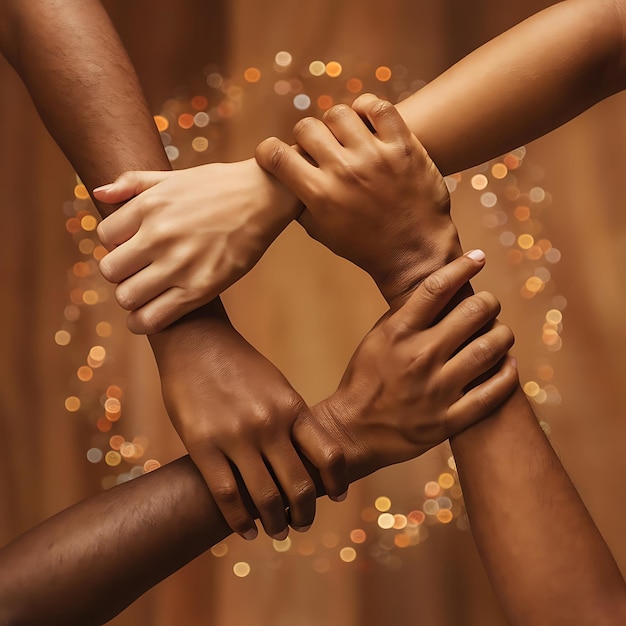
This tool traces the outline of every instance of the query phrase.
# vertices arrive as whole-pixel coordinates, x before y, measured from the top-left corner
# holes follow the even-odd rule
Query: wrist
[[[432,231],[433,235],[418,242],[413,246],[408,246],[394,252],[392,265],[386,270],[373,275],[375,281],[385,299],[393,310],[400,307],[419,284],[429,275],[461,255],[462,251],[456,228],[448,216],[442,218],[442,223]]]
[[[161,331],[147,336],[160,368],[170,354],[179,354],[184,351],[192,353],[198,350],[202,350],[213,341],[216,336],[231,331],[232,327],[219,297],[210,302],[190,312]]]
[[[355,404],[348,401],[337,391],[333,395],[318,403],[311,409],[316,419],[341,447],[344,453],[347,465],[349,482],[354,482],[372,473],[382,466],[376,464],[371,448],[366,440],[359,431],[358,409]]]

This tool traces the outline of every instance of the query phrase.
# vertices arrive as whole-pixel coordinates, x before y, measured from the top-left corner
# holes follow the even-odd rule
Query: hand
[[[330,498],[341,499],[347,488],[347,472],[342,449],[315,419],[307,406],[279,371],[242,338],[230,324],[218,300],[150,338],[159,367],[165,404],[172,421],[209,488],[226,521],[233,530],[249,540],[256,536],[256,526],[237,487],[237,474],[242,479],[267,533],[275,538],[285,538],[289,522],[294,529],[305,530],[314,519],[316,490],[298,452],[320,471],[325,488]],[[289,506],[289,521],[284,510]]]
[[[419,142],[411,133],[394,107],[370,94],[358,97],[352,107],[338,105],[326,111],[322,122],[313,118],[304,118],[294,128],[295,139],[314,164],[295,149],[274,138],[263,141],[256,150],[257,162],[292,190],[308,208],[298,219],[311,235],[339,255],[351,260],[371,275],[389,302],[405,295],[428,274],[458,255],[458,238],[449,214],[449,195],[443,179]]]
[[[102,202],[117,203],[133,198],[99,225],[98,234],[103,245],[110,252],[100,263],[101,272],[109,282],[118,283],[115,294],[120,305],[130,312],[127,323],[132,332],[149,334],[158,332],[183,315],[210,301],[251,269],[286,225],[297,216],[299,206],[291,194],[269,177],[251,159],[240,163],[211,164],[174,172],[127,172],[110,185],[94,190],[94,196]]]
[[[507,399],[517,386],[517,374],[514,360],[505,355],[513,343],[513,334],[508,327],[495,321],[500,309],[497,299],[485,291],[463,300],[437,323],[440,314],[466,282],[484,266],[484,254],[474,250],[427,277],[403,306],[393,313],[387,313],[366,336],[355,353],[336,392],[314,408],[317,417],[342,445],[348,462],[351,482],[382,467],[415,457],[488,415]]]

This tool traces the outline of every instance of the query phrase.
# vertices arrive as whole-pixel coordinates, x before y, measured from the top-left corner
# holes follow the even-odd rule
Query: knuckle
[[[344,118],[352,108],[345,104],[336,104],[330,108],[323,114],[322,119],[325,123],[328,121],[336,121]]]
[[[293,128],[293,132],[294,138],[299,142],[305,134],[311,133],[318,121],[314,118],[310,117],[306,117],[301,119],[295,124]]]
[[[468,318],[483,319],[488,318],[492,315],[490,306],[486,299],[477,294],[467,298],[459,305],[463,315]]]
[[[300,395],[294,392],[292,393],[287,393],[282,399],[279,405],[279,409],[281,413],[290,415],[294,417],[294,419],[306,417],[309,412],[308,407]]]
[[[472,357],[477,361],[483,363],[488,363],[494,360],[495,358],[500,352],[497,347],[491,339],[486,335],[476,339],[472,344],[471,349]]]
[[[284,505],[280,494],[276,488],[272,488],[270,489],[266,489],[257,496],[256,503],[258,508],[265,511],[278,509],[282,509]]]
[[[115,182],[116,186],[118,184],[125,186],[134,186],[138,178],[137,172],[133,171],[127,171],[122,173]]]
[[[250,421],[251,421],[250,427],[258,433],[265,433],[272,435],[276,429],[277,413],[280,409],[258,401],[251,409]]]
[[[394,106],[388,101],[379,99],[371,104],[370,114],[374,117],[380,118],[389,115],[394,110]]]
[[[239,490],[234,482],[222,482],[219,486],[213,487],[211,490],[213,496],[217,503],[221,505],[230,506],[236,505],[239,501]]]
[[[434,272],[427,277],[422,283],[423,289],[431,299],[437,299],[442,297],[448,293],[450,289],[450,281],[444,273],[440,272]]]
[[[311,480],[309,479],[307,480],[303,480],[294,485],[293,504],[302,504],[310,501],[316,497],[316,490]]]
[[[484,303],[485,309],[491,317],[495,317],[500,313],[501,307],[500,303],[498,299],[495,295],[490,292],[484,291],[478,293],[475,297],[480,298],[483,303]]]
[[[151,335],[160,332],[163,328],[163,324],[161,318],[154,312],[139,311],[139,312],[129,317],[128,326],[132,333]]]
[[[115,289],[115,297],[119,305],[124,309],[130,311],[134,310],[136,307],[136,301],[132,293],[125,286],[121,285]]]
[[[326,470],[331,472],[341,470],[346,464],[345,454],[342,448],[338,445],[328,445],[323,452],[322,457],[322,462]]]
[[[284,156],[284,149],[280,141],[274,137],[270,137],[259,144],[256,149],[255,154],[256,159],[262,167],[270,171],[277,169],[280,165]]]
[[[115,272],[114,267],[108,256],[106,256],[99,262],[99,270],[102,275],[108,282],[115,283]]]

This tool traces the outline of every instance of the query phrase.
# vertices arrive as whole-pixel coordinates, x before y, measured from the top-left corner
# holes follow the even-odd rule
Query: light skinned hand
[[[507,399],[517,386],[518,380],[515,359],[506,355],[514,341],[512,330],[496,320],[501,305],[490,292],[481,292],[463,299],[441,319],[441,314],[464,286],[484,265],[484,252],[475,249],[428,276],[400,308],[383,316],[358,347],[335,393],[315,408],[319,418],[341,443],[347,458],[351,479],[363,476],[385,466],[414,458],[488,415]]]
[[[268,535],[280,540],[286,536],[288,523],[296,530],[306,530],[312,523],[315,512],[316,488],[302,461],[308,461],[319,470],[328,495],[335,500],[343,499],[348,486],[345,460],[341,447],[314,417],[307,405],[278,370],[239,335],[224,316],[216,316],[206,309],[218,306],[217,301],[185,317],[186,332],[183,339],[174,331],[176,324],[151,338],[160,373],[163,395],[170,418],[209,488],[226,521],[232,529],[248,540],[257,536],[256,526],[237,486],[237,476],[241,477]],[[171,349],[171,341],[176,343],[176,351]]]
[[[97,232],[102,244],[109,252],[100,263],[101,272],[107,280],[118,285],[114,293],[118,303],[129,312],[127,324],[131,332],[151,334],[158,332],[185,314],[212,300],[251,269],[282,230],[297,214],[298,204],[293,196],[262,170],[253,159],[235,163],[215,163],[179,171],[127,172],[111,184],[94,190],[94,197],[105,203],[128,202],[99,224]]]
[[[458,255],[458,238],[449,214],[449,194],[442,177],[422,146],[411,132],[393,105],[370,94],[363,94],[351,106],[337,104],[325,113],[322,121],[310,117],[299,121],[294,128],[294,137],[299,147],[292,147],[275,138],[267,139],[257,147],[256,158],[259,164],[293,191],[307,207],[298,219],[310,235],[339,255],[355,263],[371,275],[389,302],[407,293],[427,275]]]

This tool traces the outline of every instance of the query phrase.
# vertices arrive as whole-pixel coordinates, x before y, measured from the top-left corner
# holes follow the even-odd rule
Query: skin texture
[[[359,346],[335,395],[312,408],[317,419],[340,443],[348,461],[350,482],[383,467],[418,455],[490,412],[513,391],[518,377],[511,358],[492,377],[461,397],[462,389],[504,357],[513,340],[511,331],[500,325],[471,341],[476,329],[491,324],[500,309],[497,300],[488,293],[471,297],[478,304],[469,310],[461,305],[433,326],[433,321],[463,284],[484,266],[484,255],[465,256],[448,265],[418,288],[403,307],[381,319]],[[0,625],[56,624],[100,624],[115,616],[142,593],[231,532],[194,464],[186,457],[156,471],[84,501],[46,521],[0,550]],[[321,479],[311,467],[318,495],[324,494]],[[475,349],[478,343],[490,346],[490,350]]]
[[[599,101],[624,88],[626,81],[625,45],[626,3],[622,0],[568,0],[535,15],[471,54],[397,106],[410,131],[420,140],[443,175],[473,166],[528,142],[566,122]],[[119,246],[102,264],[104,276],[119,284],[117,294],[122,306],[130,310],[129,325],[135,333],[159,329],[186,312],[209,301],[253,266],[262,252],[289,221],[298,217],[302,208],[288,192],[273,184],[248,163],[201,166],[169,175],[136,172],[123,177],[95,196],[107,202],[122,202],[145,190],[128,204],[128,210],[100,224],[99,236]],[[242,252],[234,259],[215,258],[202,241],[203,232],[218,242],[229,235],[239,241]],[[237,211],[248,216],[254,228],[242,231],[232,224]],[[165,271],[160,260],[173,249],[182,250]],[[153,211],[168,228],[164,234],[149,213]],[[237,194],[228,193],[229,180],[236,180]],[[438,265],[432,264],[419,271],[424,275]],[[230,220],[224,217],[224,209],[231,210]],[[217,223],[226,225],[223,232],[216,228]],[[302,218],[305,227],[310,226],[310,219]]]
[[[624,88],[626,77],[625,53],[626,3],[622,0],[567,0],[535,15],[471,54],[417,93],[398,104],[397,108],[412,133],[419,138],[442,173],[447,174],[486,160],[529,141],[553,129],[603,99]],[[207,170],[189,170],[167,178],[168,188],[147,175],[141,186],[150,188],[134,200],[132,212],[145,213],[144,205],[179,212],[167,197],[196,182],[194,194],[188,197],[191,206],[205,208],[208,222],[212,216],[203,197],[205,185],[211,182]],[[128,277],[137,269],[129,260],[142,255],[142,240],[148,240],[159,250],[160,235],[140,219],[128,217],[131,227],[122,227],[123,235],[119,239],[124,261],[116,265],[114,277],[126,299],[131,300],[132,283],[127,284]],[[255,187],[259,199],[253,211],[260,217],[277,212],[285,217],[285,223],[300,211],[293,197],[254,172],[239,181],[246,197],[251,197],[250,188]],[[176,274],[176,284],[188,295],[179,295],[186,303],[179,310],[167,308],[167,320],[206,301],[225,283],[224,272],[211,269],[210,259],[199,257],[207,273],[198,281],[191,270]],[[403,279],[409,285],[458,254],[459,248],[454,236],[448,231],[445,236],[434,235],[428,250],[437,252],[437,258],[425,255],[409,266],[413,278]],[[97,197],[112,202],[122,201],[133,195],[138,183],[135,178],[131,186],[122,180]],[[310,206],[300,219],[314,237],[324,239],[322,207],[316,216]],[[152,284],[152,294],[167,291],[173,283],[171,276],[162,273],[160,282]],[[194,247],[190,246],[182,264],[187,268],[195,267]],[[255,262],[256,254],[244,258],[232,278]],[[133,278],[135,285],[153,261],[144,257],[140,264],[147,263]],[[263,248],[265,233],[258,233],[259,246],[252,244],[247,249]],[[186,235],[182,232],[173,236],[177,246],[181,245]],[[142,306],[131,314],[140,320]],[[152,319],[166,320],[152,310]],[[108,228],[106,220],[100,228],[104,232]],[[351,252],[338,247],[339,254]]]
[[[496,590],[512,623],[573,623],[597,624],[624,622],[624,586],[616,567],[571,484],[539,429],[520,390],[494,417],[454,438],[453,442],[468,499],[475,536]],[[425,143],[444,172],[457,169],[459,161],[455,153],[469,150],[467,161],[493,156],[489,151],[501,151],[518,144],[558,124],[591,104],[620,88],[623,41],[623,10],[618,2],[581,2],[569,1],[537,17],[551,35],[540,39],[553,45],[555,33],[566,33],[559,50],[571,50],[562,59],[572,59],[571,73],[560,66],[559,76],[571,76],[560,88],[550,91],[553,111],[559,111],[559,98],[574,100],[579,103],[562,116],[556,114],[543,126],[536,124],[534,115],[547,115],[542,107],[530,107],[527,126],[505,141],[479,142],[477,150],[469,144],[452,142],[442,130],[449,118],[435,115],[439,103],[432,89],[420,92],[422,100],[412,99],[412,107],[421,102],[425,108],[420,117],[400,106],[412,131],[421,136],[419,124],[429,119],[439,121],[430,125],[430,135],[426,137],[427,128],[422,127]],[[500,53],[515,51],[507,36],[504,48],[491,48],[488,57],[478,57],[480,67],[494,57],[507,70]],[[519,58],[535,67],[531,85],[541,85],[541,55],[528,62],[528,49],[522,47]],[[593,69],[607,67],[615,70],[590,72],[596,78],[588,92],[593,95],[582,99],[578,91],[582,80],[590,75],[589,57]],[[491,488],[494,475],[497,479],[496,497],[488,499],[487,506],[476,506],[478,495]],[[550,570],[562,574],[558,588],[546,585],[542,577]],[[528,525],[510,511],[534,511],[536,524]],[[541,491],[537,490],[534,481],[537,467],[549,475]],[[511,537],[524,537],[524,550],[513,550]],[[545,502],[567,513],[555,520]],[[448,114],[465,120],[456,100],[453,111],[448,107]],[[565,29],[560,19],[563,6],[572,20]],[[513,478],[507,468],[519,461],[519,470]],[[527,455],[517,456],[519,442],[524,442]],[[439,82],[441,93],[450,93],[451,85]],[[548,549],[552,566],[540,564]],[[510,111],[504,108],[500,123],[505,124]],[[275,197],[293,205],[278,189]],[[586,45],[580,47],[581,33],[587,33]],[[551,70],[545,74],[545,80],[556,80]],[[572,53],[574,43],[584,54]],[[497,133],[501,127],[489,126],[490,132]],[[549,29],[545,24],[557,24],[559,28]],[[518,584],[521,571],[525,585]],[[521,31],[511,31],[516,38]]]
[[[291,521],[302,528],[312,524],[315,508],[315,488],[298,454],[302,453],[320,469],[328,494],[337,499],[347,490],[346,468],[341,449],[315,420],[305,403],[269,362],[244,341],[230,323],[218,299],[200,311],[170,327],[165,334],[149,337],[160,370],[165,403],[178,431],[232,528],[251,539],[257,535],[257,528],[245,505],[229,463],[236,465],[270,535],[279,538],[286,534],[289,521],[281,501],[281,491],[286,494],[291,510]],[[24,81],[47,127],[72,163],[86,186],[91,189],[131,169],[169,170],[169,165],[134,71],[102,6],[95,0],[35,0],[27,2],[8,0],[0,4],[0,46]],[[246,383],[242,388],[249,403],[228,404],[233,371]],[[118,204],[96,201],[102,217],[114,212]],[[269,457],[272,476],[264,466],[263,456]],[[245,450],[237,435],[245,431]],[[228,243],[244,247],[239,239]],[[264,385],[272,381],[271,395]],[[187,376],[193,363],[194,377]],[[159,222],[158,228],[166,228],[168,224]]]
[[[497,596],[510,623],[518,625],[554,624],[617,625],[626,622],[626,586],[617,565],[568,476],[546,438],[519,384],[514,393],[494,414],[451,438],[474,538]],[[407,197],[434,197],[440,187],[426,154],[405,126],[396,108],[368,94],[356,100],[354,107],[364,122],[346,114],[344,109],[325,115],[331,133],[325,132],[316,121],[301,123],[294,129],[301,147],[308,153],[307,158],[276,139],[267,140],[256,149],[259,162],[299,194],[315,221],[324,219],[326,207],[358,206],[365,218],[380,219],[379,232],[384,234],[389,216],[380,207],[392,207],[401,212]],[[422,159],[421,184],[431,187],[430,196],[425,188],[404,186],[416,177],[409,173],[416,157]],[[399,229],[398,238],[400,251],[414,237],[415,228]],[[345,234],[358,229],[349,211],[340,213]],[[400,162],[398,181],[380,181],[381,173],[390,174]],[[341,240],[338,233],[330,231],[322,241],[328,245]],[[358,259],[367,258],[366,244],[361,243]],[[418,201],[414,212],[417,220],[422,213]],[[371,156],[363,160],[360,149]],[[431,178],[424,178],[423,172],[431,172]],[[385,259],[377,267],[385,267]]]

